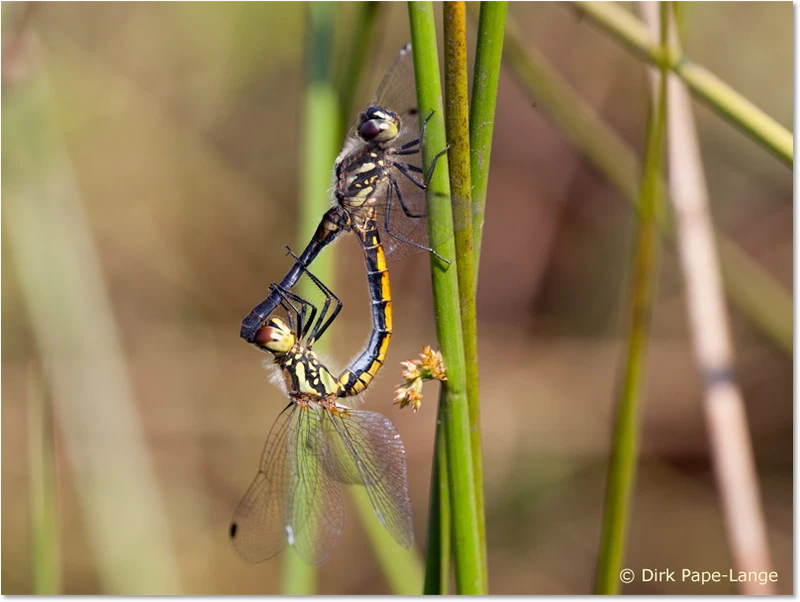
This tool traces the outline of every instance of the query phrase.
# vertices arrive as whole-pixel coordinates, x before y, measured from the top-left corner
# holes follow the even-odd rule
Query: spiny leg
[[[404,144],[397,149],[397,154],[402,155],[415,154],[420,152],[424,144],[426,127],[428,122],[431,118],[435,111],[432,110],[423,122],[422,125],[419,138],[415,139]],[[414,146],[418,146],[419,148],[413,149]]]
[[[287,292],[279,284],[271,283],[269,287],[270,295],[274,292],[277,294],[278,306],[286,310],[288,323],[291,330],[296,332],[301,326],[305,308],[303,306],[303,312],[297,309],[287,297]],[[266,325],[267,322],[263,322],[262,326]]]
[[[422,169],[416,166],[401,162],[392,161],[392,166],[396,168],[419,188],[425,190],[428,186],[434,173],[439,158],[449,150],[449,143],[444,149],[435,155],[432,161],[430,170],[424,182],[420,181],[409,172],[424,173]]]
[[[393,231],[390,225],[392,198],[392,190],[395,186],[390,185],[387,189],[385,213],[385,219],[384,228],[387,233],[394,238],[402,242],[431,253],[449,266],[452,262],[446,259],[431,248],[409,239]]]
[[[425,218],[426,214],[425,212],[418,214],[412,213],[406,205],[396,180],[390,173],[388,177],[390,185],[394,190],[401,207],[406,216],[410,218],[419,219]]]
[[[318,311],[315,305],[309,301],[291,292],[284,289],[279,285],[273,285],[270,287],[278,291],[281,298],[280,304],[287,312],[290,328],[297,334],[298,338],[304,338],[311,325],[315,320]],[[297,302],[301,307],[301,311],[296,308],[292,301]],[[297,324],[295,328],[292,312],[296,317]],[[308,312],[310,314],[309,318],[305,319]]]
[[[313,328],[309,337],[309,341],[313,342],[322,336],[341,310],[343,304],[337,296],[308,269],[308,267],[300,263],[301,269],[321,291],[325,296],[325,301],[319,317]],[[332,311],[330,316],[326,319],[325,318],[332,299],[336,302],[336,306]],[[286,248],[287,252],[294,258],[299,261],[297,257],[287,245]]]

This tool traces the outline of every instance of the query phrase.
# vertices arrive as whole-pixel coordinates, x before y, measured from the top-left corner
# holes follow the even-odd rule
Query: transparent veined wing
[[[361,110],[365,109],[369,106],[375,106],[390,110],[400,116],[402,128],[396,142],[399,145],[419,137],[419,124],[412,50],[410,44],[406,44],[400,50],[389,67],[369,104],[363,106]],[[342,149],[348,151],[361,142],[357,132],[358,116],[356,116],[347,133]]]
[[[288,443],[291,429],[295,416],[296,406],[292,403],[283,410],[276,420],[271,429],[264,448],[258,473],[236,510],[230,526],[230,536],[234,547],[242,558],[251,563],[261,562],[279,553],[286,546],[286,499],[291,473]]]
[[[419,138],[419,123],[415,79],[411,44],[406,44],[400,50],[389,67],[370,102],[370,105],[388,109],[399,115],[401,119],[402,128],[400,134],[392,145],[402,145],[412,140]]]
[[[407,548],[413,543],[413,530],[412,513],[407,483],[407,470],[404,448],[398,432],[389,419],[377,413],[363,410],[349,409],[345,412],[327,412],[323,417],[330,455],[325,468],[341,482],[351,484],[360,484],[364,486],[379,520],[399,544]]]
[[[329,454],[317,411],[307,406],[298,406],[292,402],[278,417],[270,432],[262,456],[260,470],[237,509],[230,527],[230,534],[233,545],[242,558],[251,563],[261,562],[274,556],[284,548],[287,542],[295,547],[302,558],[310,564],[320,564],[327,560],[337,546],[344,524],[344,506],[340,484],[323,467],[323,459]]]
[[[289,441],[289,454],[292,461],[292,472],[287,505],[287,535],[290,542],[306,562],[315,565],[321,564],[327,560],[336,548],[344,525],[344,504],[341,488],[334,476],[324,467],[329,451],[321,421],[324,410],[304,406],[297,409],[297,424]]]

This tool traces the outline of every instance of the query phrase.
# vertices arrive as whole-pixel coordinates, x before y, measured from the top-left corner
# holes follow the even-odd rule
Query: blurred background
[[[36,417],[43,400],[53,399],[61,587],[65,593],[277,593],[282,556],[253,567],[240,561],[228,542],[228,523],[256,470],[265,436],[286,400],[261,368],[262,355],[238,337],[240,320],[290,267],[281,246],[302,247],[296,236],[305,62],[305,6],[299,3],[3,3],[2,380],[2,594],[32,593],[32,467],[37,461]],[[504,65],[500,86],[478,295],[490,591],[499,594],[590,593],[593,584],[615,393],[625,336],[626,287],[634,214],[626,201],[547,118]],[[626,559],[629,567],[727,571],[731,564],[709,457],[698,372],[693,362],[677,258],[669,245],[664,251],[649,357],[638,480]],[[792,171],[703,106],[694,103],[715,221],[762,269],[792,291]],[[693,3],[686,7],[685,50],[785,127],[793,127],[792,5],[787,3]],[[730,304],[737,370],[748,411],[779,592],[792,593],[792,358]],[[612,128],[641,155],[647,99],[647,75],[640,62],[564,4],[511,3],[508,17]],[[390,265],[395,312],[394,337],[386,367],[370,390],[366,406],[393,419],[406,445],[418,550],[424,545],[437,387],[429,386],[420,412],[399,411],[391,403],[401,361],[416,356],[423,344],[435,344],[428,257],[420,254]],[[349,236],[333,247],[337,269],[334,289],[346,306],[327,338],[333,365],[342,367],[362,348],[370,329],[361,251]],[[352,506],[340,546],[318,577],[319,593],[387,593],[387,587]],[[366,103],[394,53],[409,37],[405,3],[382,5],[356,103]],[[633,583],[625,593],[734,593],[732,584]],[[352,5],[342,5],[336,39],[359,34],[347,26]]]

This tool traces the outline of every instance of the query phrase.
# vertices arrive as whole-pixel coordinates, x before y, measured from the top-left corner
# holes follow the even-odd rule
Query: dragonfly
[[[420,129],[416,98],[412,51],[410,43],[402,48],[387,72],[370,104],[356,119],[349,130],[333,170],[333,205],[323,216],[311,240],[294,265],[275,289],[244,318],[239,336],[252,343],[267,317],[280,305],[282,291],[289,291],[302,275],[304,266],[308,266],[324,248],[331,244],[342,233],[362,229],[367,220],[367,212],[373,209],[389,259],[396,259],[417,251],[428,251],[444,262],[451,263],[427,246],[425,195],[439,159],[448,149],[443,149],[434,156],[427,177],[420,165],[426,126],[433,113],[428,114]]]
[[[337,377],[319,359],[312,348],[333,322],[343,306],[337,297],[300,262],[300,258],[293,254],[296,264],[326,296],[321,310],[307,300],[275,283],[269,288],[276,293],[288,319],[270,317],[253,338],[256,345],[271,354],[290,402],[275,420],[263,451],[258,473],[236,511],[229,529],[232,542],[240,556],[253,564],[277,555],[289,543],[306,562],[315,565],[325,562],[335,550],[344,525],[343,497],[340,484],[364,485],[379,520],[399,544],[407,548],[413,543],[412,512],[408,493],[406,459],[401,437],[390,420],[379,413],[358,409],[350,402],[367,388],[384,361],[391,336],[392,318],[390,290],[384,252],[379,238],[375,210],[367,211],[364,229],[359,231],[368,266],[368,280],[373,301],[373,332],[363,353]]]

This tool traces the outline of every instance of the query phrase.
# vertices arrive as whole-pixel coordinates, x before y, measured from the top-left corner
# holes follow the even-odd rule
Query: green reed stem
[[[301,250],[313,234],[321,217],[328,208],[328,190],[330,186],[330,171],[335,161],[340,143],[340,116],[338,100],[332,73],[333,41],[335,6],[324,2],[312,2],[307,5],[307,81],[302,125],[300,202],[299,207],[299,228],[296,245]],[[291,547],[284,556],[281,592],[288,595],[309,595],[315,593],[317,569],[305,563]],[[335,291],[335,273],[332,253],[321,253],[314,261],[313,273]],[[298,283],[299,295],[312,299],[315,291],[311,282],[304,278]],[[315,344],[317,351],[323,351],[327,346],[325,340]]]
[[[473,240],[476,282],[479,275],[480,255],[484,220],[495,113],[508,3],[504,1],[485,1],[480,3],[473,83],[473,89],[470,110],[470,138],[473,228]]]
[[[348,487],[352,499],[356,504],[361,523],[367,533],[370,542],[392,593],[396,595],[418,595],[422,589],[424,580],[422,561],[414,547],[406,549],[397,544],[389,533],[377,519],[369,496],[364,488],[360,486]]]
[[[641,169],[636,153],[612,130],[539,53],[525,45],[523,38],[513,22],[507,22],[504,58],[531,97],[536,99],[538,105],[597,169],[636,207],[639,202],[639,185]],[[774,278],[762,269],[725,234],[717,233],[717,241],[726,291],[729,296],[761,331],[769,337],[782,349],[791,355],[793,348],[793,313],[791,296]],[[675,239],[672,227],[664,219],[660,219],[661,232],[670,240]],[[663,179],[659,185],[664,188]]]
[[[437,419],[436,437],[429,503],[428,534],[424,585],[423,594],[428,595],[447,595],[449,591],[452,556],[452,517],[449,496],[447,472],[446,442],[444,438],[444,430],[441,424],[442,397],[445,393],[443,388],[440,392],[440,401]]]
[[[3,112],[7,119],[2,138],[3,162],[3,232],[30,327],[30,335],[43,365],[48,393],[59,402],[56,407],[59,435],[65,447],[78,510],[83,514],[87,540],[96,564],[94,573],[99,589],[109,593],[148,594],[181,593],[180,575],[169,535],[169,524],[131,383],[119,329],[112,310],[98,252],[82,195],[65,149],[70,130],[60,120],[56,97],[60,91],[48,77],[47,49],[33,44],[28,50],[26,74],[3,99]],[[47,493],[47,504],[55,504],[54,494]],[[46,545],[57,546],[52,532]],[[68,57],[58,57],[71,67]]]
[[[476,291],[476,258],[473,245],[473,210],[471,204],[472,185],[471,181],[468,77],[467,68],[466,14],[465,2],[444,2],[444,25],[446,132],[450,146],[448,156],[451,193],[461,201],[452,204],[456,248],[459,297],[467,378],[467,392],[471,445],[477,514],[484,583],[488,583],[483,486],[483,474],[480,420],[480,397],[477,340]]]
[[[662,205],[663,189],[660,183],[663,161],[666,124],[667,68],[661,65],[657,97],[650,104],[639,216],[633,259],[630,310],[630,327],[627,355],[608,471],[603,525],[596,579],[596,594],[618,594],[628,526],[632,512],[632,500],[636,472],[639,432],[639,413],[641,404],[652,303],[658,275],[658,234],[657,213]],[[665,49],[667,44],[668,2],[662,5],[661,43]]]
[[[376,519],[375,512],[365,490],[361,487],[349,487],[349,492],[356,504],[360,520],[369,538],[370,543],[392,593],[402,595],[418,594],[422,588],[423,578],[422,561],[416,549],[412,548],[407,550],[398,545],[389,533]],[[373,38],[376,19],[381,6],[380,2],[365,2],[353,7],[356,12],[352,31],[358,32],[358,36],[351,36],[353,41],[344,52],[341,62],[344,66],[339,79],[342,83],[338,86],[339,128],[333,150],[334,156],[344,137],[351,117],[350,113],[369,52],[365,52]],[[319,198],[328,199],[327,189],[330,185],[330,171],[333,164],[333,159],[323,171],[326,181],[318,183],[320,193],[324,185],[326,192]],[[308,228],[314,228],[327,206],[327,202],[309,221]]]
[[[723,81],[703,67],[694,63],[685,55],[660,48],[650,40],[646,29],[640,21],[617,3],[576,1],[574,5],[582,13],[615,38],[656,66],[667,67],[683,80],[692,92],[712,109],[767,149],[789,166],[793,166],[793,136],[789,131],[734,90]]]
[[[448,379],[443,385],[441,421],[446,444],[448,480],[453,522],[453,544],[456,590],[459,594],[486,594],[486,584],[484,580],[471,447],[467,390],[467,375],[459,300],[458,277],[450,197],[447,155],[440,158],[427,193],[427,210],[431,246],[440,254],[453,260],[453,265],[448,266],[432,255],[431,262],[437,336],[448,372]],[[423,162],[427,171],[430,167],[434,154],[445,147],[446,141],[443,120],[443,109],[433,9],[431,2],[408,2],[420,119],[435,111],[427,126]]]
[[[354,100],[359,89],[359,84],[370,53],[365,50],[371,48],[376,28],[377,17],[380,9],[380,3],[372,1],[355,3],[355,13],[351,22],[344,25],[347,31],[355,32],[359,35],[348,35],[349,43],[343,63],[344,67],[337,86],[342,116],[341,125],[346,128],[354,107]]]
[[[59,550],[58,509],[54,436],[54,425],[52,399],[45,385],[45,380],[38,371],[32,368],[29,373],[28,392],[29,459],[31,526],[31,567],[34,595],[54,595],[61,593],[61,566]]]

